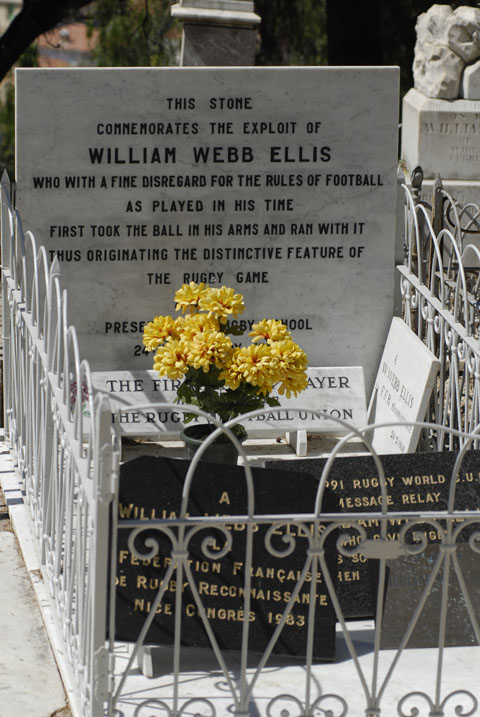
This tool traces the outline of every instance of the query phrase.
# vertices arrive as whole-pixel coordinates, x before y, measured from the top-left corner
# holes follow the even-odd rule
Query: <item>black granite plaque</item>
[[[269,525],[256,524],[253,534],[253,553],[250,591],[251,603],[247,612],[244,607],[246,530],[241,522],[230,525],[231,549],[222,557],[207,557],[201,548],[206,537],[215,538],[215,549],[220,549],[226,540],[218,529],[205,528],[195,533],[188,542],[188,558],[193,580],[207,614],[208,621],[221,648],[235,650],[241,648],[243,623],[249,622],[249,650],[262,652],[275,631],[307,560],[308,540],[295,524],[276,526],[271,543],[276,550],[285,551],[290,540],[294,550],[288,555],[279,558],[266,548],[265,537]],[[178,536],[179,527],[170,527],[170,536],[150,528],[137,537],[135,547],[142,556],[148,553],[150,537],[159,543],[158,555],[150,559],[140,560],[129,550],[127,540],[132,528],[122,528],[122,520],[178,518],[185,476],[190,462],[157,457],[143,456],[122,465],[120,475],[118,548],[116,604],[116,640],[135,641],[144,624],[172,559],[172,536]],[[322,575],[317,572],[317,583],[311,595],[313,575],[310,568],[274,649],[275,654],[305,655],[308,617],[311,603],[315,604],[315,626],[314,657],[333,660],[335,652],[335,619],[333,607]],[[199,463],[192,485],[188,505],[188,516],[241,516],[247,513],[247,489],[243,468],[213,464]],[[253,469],[255,515],[280,515],[309,514],[313,513],[318,481],[304,472],[297,475],[280,469]],[[146,637],[145,644],[172,644],[176,606],[175,595],[177,580],[182,581],[182,645],[206,647],[210,644],[188,576],[174,573],[168,582],[165,595]],[[334,577],[336,570],[335,537],[332,533],[328,546],[329,571]],[[337,498],[328,491],[326,510],[338,511]],[[313,531],[313,525],[306,521],[307,528]]]
[[[380,648],[398,648],[416,611],[434,568],[439,557],[445,560],[445,556],[440,553],[438,545],[428,545],[422,553],[387,561],[387,570],[388,578],[385,596]],[[478,644],[455,567],[450,561],[448,581],[447,611],[445,641],[446,646],[465,646]],[[426,600],[407,643],[408,648],[425,647],[436,647],[439,643],[441,604],[445,563],[443,562],[438,573],[429,590]],[[473,551],[468,544],[463,543],[457,546],[456,554],[458,559],[460,574],[463,578],[477,622],[480,618],[480,565],[479,554]]]
[[[380,457],[384,468],[388,494],[387,503],[389,510],[398,512],[443,510],[447,508],[448,497],[452,473],[457,456],[456,452],[427,453],[384,455]],[[382,500],[377,468],[371,456],[339,457],[332,466],[327,485],[338,498],[340,512],[351,513],[381,510]],[[370,570],[366,558],[360,554],[350,558],[339,554],[337,572],[339,599],[344,615],[350,618],[373,617],[375,613],[375,603]],[[457,480],[455,509],[480,510],[480,451],[467,451]],[[268,461],[265,467],[272,468],[277,466],[297,472],[303,471],[320,479],[327,459],[312,458],[287,461]],[[373,519],[361,522],[369,538],[378,538],[380,534],[379,520]],[[395,540],[404,524],[402,520],[393,519],[388,521],[387,534],[388,539]],[[426,524],[423,529],[430,544],[438,542],[438,534]],[[358,531],[342,528],[342,533],[352,534],[352,542],[359,539]],[[460,540],[466,541],[473,529],[463,531]],[[415,530],[422,532],[422,526],[416,526]]]

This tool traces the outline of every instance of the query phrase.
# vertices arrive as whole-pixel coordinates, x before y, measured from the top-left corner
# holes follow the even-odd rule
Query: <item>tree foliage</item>
[[[261,16],[260,35],[260,41],[256,61],[256,65],[321,65],[327,62],[327,49],[325,3],[319,0],[255,0],[255,11]]]
[[[98,0],[94,13],[89,22],[89,34],[97,33],[93,56],[95,63],[99,66],[161,66],[170,65],[176,62],[179,49],[180,32],[171,17],[171,3],[167,0]]]
[[[434,0],[356,0],[326,0],[326,28],[328,39],[328,64],[333,65],[400,65],[402,94],[413,86],[412,70],[416,37],[415,27],[417,18],[421,13],[425,12],[434,4]],[[463,5],[478,7],[478,0],[451,0],[447,3],[454,8]]]
[[[0,103],[0,170],[6,169],[10,177],[14,178],[15,154],[15,109],[14,84],[12,74],[5,81],[5,94],[3,102]],[[19,58],[18,65],[22,67],[35,67],[38,63],[37,47],[34,42]]]
[[[15,153],[15,114],[14,91],[13,83],[8,83],[5,92],[5,99],[0,105],[0,172],[6,169],[10,177],[14,177]]]
[[[88,0],[23,0],[22,9],[14,18],[3,35],[0,39],[0,81],[4,78],[11,68],[28,49],[31,44],[42,34],[51,29],[61,22],[75,18],[80,8],[88,4]]]

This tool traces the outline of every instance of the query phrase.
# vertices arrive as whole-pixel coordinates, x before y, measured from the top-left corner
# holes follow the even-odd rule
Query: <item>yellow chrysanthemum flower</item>
[[[185,348],[180,340],[171,339],[165,345],[158,348],[154,358],[154,363],[153,368],[158,372],[160,376],[168,376],[169,378],[176,379],[182,378],[186,373],[188,369],[186,358]]]
[[[226,421],[253,406],[261,407],[271,403],[267,397],[276,388],[288,397],[295,396],[307,386],[307,356],[292,339],[287,327],[280,320],[264,319],[254,324],[250,333],[251,345],[234,348],[227,330],[223,331],[221,326],[244,311],[243,296],[227,286],[215,288],[191,282],[182,286],[175,294],[176,310],[182,313],[175,319],[170,316],[158,316],[145,327],[143,339],[146,349],[155,351],[153,367],[158,374],[176,380],[189,376],[177,393],[180,402],[192,403]],[[226,394],[224,389],[232,389],[235,393]]]
[[[293,396],[295,397],[307,387],[307,377],[305,373],[296,373],[294,374],[284,376],[278,387],[278,393],[286,396],[289,400]]]
[[[172,337],[176,338],[176,321],[170,316],[157,316],[145,326],[143,336],[143,342],[147,351],[152,351],[158,348],[158,346]]]
[[[253,325],[252,330],[249,335],[254,343],[262,340],[263,339],[268,342],[275,341],[280,341],[290,337],[290,333],[288,330],[287,326],[280,321],[271,319],[264,319]]]
[[[199,308],[212,314],[218,318],[221,323],[226,323],[230,315],[237,316],[243,312],[245,307],[242,294],[236,294],[233,288],[223,286],[219,288],[207,288],[199,300]]]
[[[175,293],[176,311],[180,310],[184,313],[187,311],[194,314],[198,309],[199,302],[205,290],[205,285],[203,282],[197,285],[194,281],[187,284],[183,284],[181,288]]]
[[[180,338],[182,335],[186,318],[194,315],[187,314],[187,316],[180,316],[176,318],[175,319],[175,331],[177,336],[175,337]]]
[[[180,317],[179,331],[184,341],[190,341],[198,334],[211,330],[219,332],[219,322],[215,317],[204,314],[189,314],[184,317]]]
[[[307,368],[308,362],[307,357],[304,351],[300,348],[298,344],[291,339],[284,339],[286,340],[276,342],[270,345],[272,352],[278,359],[279,365],[282,370],[299,369]]]
[[[236,390],[243,381],[259,388],[259,392],[267,393],[272,390],[278,365],[278,361],[272,353],[270,346],[264,344],[258,345],[254,344],[249,346],[236,349],[233,353],[230,362],[221,374],[220,377],[229,388]]]
[[[292,394],[295,396],[306,388],[307,384],[307,375],[306,371],[308,364],[307,354],[294,342],[290,338],[285,340],[272,344],[272,351],[277,358],[279,370],[281,374],[279,378],[280,384],[278,387],[278,393],[286,395],[289,399]]]
[[[229,360],[232,347],[232,342],[224,333],[211,328],[206,328],[205,330],[196,334],[185,343],[187,360],[188,364],[196,369],[201,368],[205,373],[209,371],[211,365],[215,365],[220,368]]]

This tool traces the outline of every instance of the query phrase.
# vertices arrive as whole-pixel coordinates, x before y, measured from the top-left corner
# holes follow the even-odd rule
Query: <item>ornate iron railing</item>
[[[323,504],[327,485],[334,483],[331,472],[346,442],[356,436],[368,445],[371,427],[361,431],[353,431],[339,442],[326,461],[310,514],[263,515],[256,509],[254,481],[247,461],[245,468],[246,501],[244,513],[214,518],[188,513],[189,499],[198,466],[198,454],[190,464],[176,518],[113,520],[113,536],[129,531],[128,546],[123,559],[149,563],[160,555],[162,565],[167,557],[168,569],[162,573],[161,585],[151,594],[151,603],[137,641],[132,645],[111,696],[111,714],[133,701],[136,715],[151,714],[182,715],[189,713],[214,716],[222,714],[299,716],[364,714],[370,717],[381,714],[418,715],[477,714],[478,697],[466,681],[450,692],[443,687],[447,668],[446,630],[449,618],[448,596],[453,574],[458,579],[476,642],[480,644],[480,630],[477,608],[472,601],[474,588],[467,584],[466,571],[455,551],[461,546],[477,554],[480,550],[480,520],[473,510],[459,510],[456,503],[456,480],[464,455],[476,436],[457,435],[465,443],[452,471],[446,509],[425,514],[388,509],[388,484],[380,457],[370,450],[378,477],[378,510],[337,513],[325,512]],[[278,621],[263,651],[253,661],[247,646],[253,623],[245,619],[237,629],[242,631],[242,645],[233,668],[215,633],[201,587],[203,579],[189,566],[193,561],[192,543],[200,530],[203,536],[202,559],[212,565],[227,553],[235,551],[235,540],[246,535],[242,570],[244,598],[239,609],[244,616],[252,615],[251,577],[259,566],[251,547],[254,534],[264,529],[264,545],[271,558],[288,559],[301,543],[302,564],[287,600],[278,610]],[[176,585],[188,585],[194,610],[203,624],[213,655],[211,668],[223,687],[208,697],[197,695],[192,701],[190,686],[182,685],[182,646],[188,626],[182,616],[187,606],[183,588],[174,594],[174,625],[169,649],[162,647],[163,671],[149,695],[134,693],[128,687],[128,677],[138,662],[152,678],[155,649],[144,643],[154,617],[169,603],[168,585],[174,580]],[[427,531],[436,533],[434,555],[424,575],[424,586],[410,620],[406,623],[397,649],[388,652],[381,649],[388,571],[395,560],[422,555],[428,547]],[[367,665],[355,636],[358,624],[351,625],[343,610],[331,563],[332,547],[328,541],[334,533],[333,565],[359,557],[376,562],[378,591],[371,610],[376,627]],[[293,686],[284,660],[283,667],[289,688],[268,698],[256,689],[274,657],[274,647],[291,620],[295,620],[295,606],[304,589],[310,594],[308,617],[304,624],[306,651],[301,676]],[[395,674],[434,585],[440,579],[442,595],[437,617],[432,621],[436,649],[422,660],[422,670],[430,660],[434,675],[428,688],[423,675],[410,674],[410,687],[394,701],[388,691],[395,682]],[[333,606],[345,645],[343,656],[350,659],[348,671],[331,670],[314,659],[314,644],[327,638],[315,629],[316,594],[319,584]],[[114,594],[118,566],[113,561],[110,590]],[[115,607],[111,604],[110,625],[114,635]],[[275,546],[273,536],[281,532],[285,541]],[[392,540],[391,526],[397,526],[396,540]],[[220,695],[225,699],[222,707],[215,704]],[[377,525],[375,536],[366,528]],[[119,516],[118,503],[112,515]]]
[[[469,394],[465,420],[460,409],[467,396],[466,386],[477,380],[476,324],[471,302],[471,288],[461,271],[455,282],[453,260],[462,260],[446,230],[434,238],[426,212],[407,196],[407,264],[401,273],[406,319],[444,360],[442,381],[453,386],[437,391],[435,409],[442,420],[424,426],[425,437],[443,447],[462,446],[451,473],[447,504],[436,511],[400,511],[389,508],[389,484],[380,459],[369,447],[372,426],[343,437],[327,460],[310,507],[301,515],[286,511],[272,514],[258,508],[253,475],[244,446],[236,444],[244,466],[241,477],[246,497],[243,507],[230,516],[202,516],[189,510],[189,499],[200,455],[189,463],[176,517],[118,520],[120,465],[128,457],[113,429],[110,403],[104,398],[93,403],[89,367],[82,361],[74,328],[68,325],[67,300],[56,265],[50,266],[44,248],[37,249],[33,235],[23,231],[19,215],[11,207],[8,184],[2,183],[2,233],[5,406],[5,434],[17,465],[42,558],[44,579],[50,590],[62,641],[57,657],[67,678],[74,687],[73,712],[84,717],[131,715],[135,717],[195,715],[342,716],[349,714],[382,715],[478,714],[478,689],[466,670],[458,670],[458,650],[479,650],[480,633],[474,583],[460,560],[458,548],[477,556],[480,551],[479,512],[457,507],[456,479],[467,449],[475,444],[474,419],[478,398]],[[220,642],[197,575],[191,565],[192,551],[200,549],[205,566],[230,554],[242,535],[241,614],[235,621],[241,640],[233,656]],[[128,646],[116,640],[117,544],[128,529],[131,533],[127,551],[136,560],[155,560],[160,546],[166,569],[152,595],[139,636]],[[251,653],[251,574],[255,565],[254,536],[264,530],[263,548],[273,560],[286,561],[300,551],[300,565],[274,618],[266,644]],[[372,457],[378,479],[375,510],[326,512],[324,502],[329,479],[347,440],[361,440]],[[381,650],[388,568],[392,561],[420,556],[432,548],[434,552],[417,604],[396,649]],[[347,620],[337,593],[335,562],[357,558],[377,564],[377,591],[372,611],[376,627],[371,644],[359,639],[357,628]],[[324,598],[332,605],[343,647],[334,665],[317,662],[316,649],[324,637],[316,624],[320,573]],[[470,648],[447,648],[446,630],[450,617],[448,597],[451,575],[455,575],[474,636]],[[414,652],[407,649],[431,590],[439,583],[440,605],[435,623],[435,650],[426,650],[415,664]],[[303,631],[305,643],[302,660],[277,656],[275,647],[294,617],[299,595],[310,596]],[[188,663],[192,656],[185,644],[184,588],[186,582],[208,646],[193,669]],[[170,646],[162,650],[160,671],[154,666],[157,658],[145,641],[152,619],[168,603],[174,606]],[[428,264],[430,281],[425,283],[425,248],[418,223],[423,216],[435,250]],[[442,236],[447,247],[453,246],[451,276],[445,277]],[[427,544],[426,530],[436,534],[434,546]],[[231,424],[221,428],[235,443]],[[397,525],[396,539],[391,539],[390,525]],[[139,674],[137,661],[152,678]],[[377,525],[374,538],[366,527]],[[474,666],[479,654],[468,654]],[[396,680],[407,671],[406,683]]]
[[[23,231],[19,215],[10,204],[9,187],[5,177],[2,183],[2,286],[4,345],[5,435],[15,459],[41,553],[45,579],[54,602],[66,658],[64,664],[69,682],[75,685],[79,714],[101,715],[107,694],[107,650],[105,645],[106,575],[108,560],[104,547],[108,542],[108,513],[112,497],[109,487],[112,468],[110,422],[100,408],[85,432],[81,393],[75,389],[84,384],[90,386],[89,366],[80,360],[75,330],[67,322],[67,294],[61,288],[57,265],[50,266],[44,248],[37,249],[33,234]],[[92,415],[95,409],[88,398]]]
[[[418,188],[412,192],[405,185],[405,263],[400,267],[403,318],[440,361],[440,372],[431,403],[429,419],[440,425],[470,432],[480,423],[480,347],[479,339],[480,259],[479,209],[471,204],[461,208],[437,181],[435,186],[432,206],[418,199]],[[438,430],[424,432],[422,446],[426,450],[447,450],[462,445],[462,439]]]

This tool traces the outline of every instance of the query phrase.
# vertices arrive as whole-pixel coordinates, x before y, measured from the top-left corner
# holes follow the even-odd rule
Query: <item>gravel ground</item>
[[[33,589],[9,517],[4,494],[0,486],[0,602],[2,609],[0,616],[0,633],[2,637],[2,651],[0,655],[0,716],[5,717],[17,717],[21,714],[27,714],[31,717],[72,717],[72,712],[65,702],[63,687],[59,678],[40,614]]]

